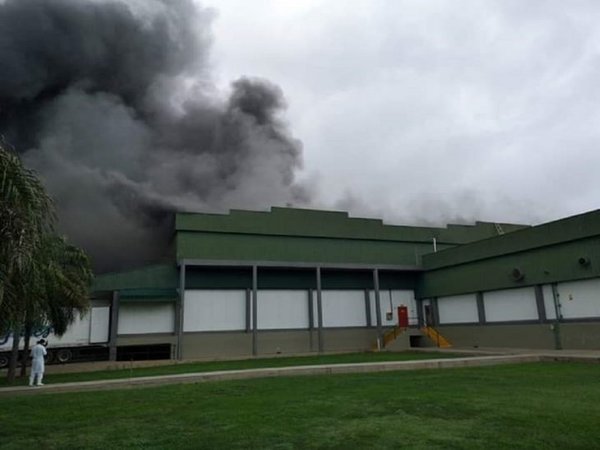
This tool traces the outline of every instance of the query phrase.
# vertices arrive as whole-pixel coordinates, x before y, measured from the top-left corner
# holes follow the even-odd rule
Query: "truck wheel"
[[[61,349],[56,352],[56,353],[55,357],[57,362],[61,363],[65,363],[70,361],[71,360],[73,355],[72,354],[71,350],[67,349]]]
[[[7,367],[9,364],[9,359],[8,355],[2,354],[0,354],[0,369]]]
[[[54,358],[54,352],[51,350],[47,350],[47,353],[45,358],[45,362],[48,363],[52,363]]]

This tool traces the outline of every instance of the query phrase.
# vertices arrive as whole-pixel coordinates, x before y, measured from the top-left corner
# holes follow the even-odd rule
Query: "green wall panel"
[[[420,272],[401,272],[379,271],[379,283],[381,289],[389,289],[412,290],[416,288],[418,280],[420,276]]]
[[[546,247],[589,238],[600,235],[600,210],[571,217],[529,228],[522,229],[515,232],[480,241],[432,254],[423,257],[423,264],[426,269],[435,269],[499,256],[505,254],[527,251],[542,247]]]
[[[188,267],[186,271],[186,289],[241,289],[252,288],[252,273],[251,268],[226,268]],[[316,289],[316,270],[297,269],[258,268],[258,289]],[[373,289],[373,276],[372,271],[325,269],[321,271],[322,289]],[[417,273],[413,272],[380,271],[380,289],[413,289],[416,283]]]
[[[373,277],[371,271],[351,271],[323,270],[321,276],[322,289],[372,289],[373,285]]]
[[[232,210],[229,214],[180,213],[176,215],[176,231],[185,231],[278,235],[324,237],[400,241],[430,243],[435,236],[439,243],[456,244],[470,242],[498,234],[494,223],[477,222],[473,225],[449,225],[444,228],[386,225],[380,219],[350,218],[346,212],[273,207],[270,212]],[[524,225],[502,224],[503,230],[507,232],[522,228]]]
[[[187,232],[181,232],[177,234],[178,259],[265,261],[312,262],[408,265],[413,266],[420,264],[422,255],[432,251],[432,244],[407,243],[388,241],[379,241],[280,236]]]
[[[186,289],[243,289],[252,287],[252,272],[251,268],[218,268],[196,267],[186,267]]]
[[[597,277],[600,277],[600,237],[595,237],[535,249],[524,252],[520,252],[424,272],[420,280],[417,295],[421,298],[487,290],[499,289]],[[523,280],[515,280],[512,275],[512,271],[516,268],[520,269],[524,276]],[[580,265],[578,261],[579,257],[588,257],[591,263],[587,266]]]
[[[258,268],[258,289],[312,289],[316,288],[316,270],[286,270],[276,269]]]
[[[167,264],[152,266],[140,269],[117,273],[111,273],[96,276],[92,290],[95,291],[105,291],[127,289],[150,288],[162,289],[177,288],[179,284],[178,275],[178,270],[174,262],[171,264]]]

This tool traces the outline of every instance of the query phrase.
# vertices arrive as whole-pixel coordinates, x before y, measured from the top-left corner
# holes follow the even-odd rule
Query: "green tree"
[[[17,155],[5,148],[0,141],[0,307],[7,300],[15,300],[15,291],[12,283],[15,273],[22,272],[30,266],[41,244],[43,236],[52,230],[55,220],[54,210],[52,201],[34,172],[24,167]],[[2,315],[0,321],[0,331],[5,327],[11,325],[11,315]]]
[[[2,201],[0,205],[0,303],[0,332],[12,331],[13,344],[8,373],[9,382],[14,380],[20,340],[24,330],[25,338],[22,372],[24,376],[29,339],[33,328],[40,325],[50,325],[58,336],[62,335],[78,314],[84,314],[89,306],[89,292],[92,276],[89,260],[82,250],[67,243],[64,238],[54,235],[53,228],[55,218],[52,203],[39,180],[33,172],[23,167],[17,156],[0,147],[0,194]]]

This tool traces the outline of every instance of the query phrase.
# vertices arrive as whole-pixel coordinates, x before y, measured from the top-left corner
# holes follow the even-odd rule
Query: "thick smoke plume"
[[[294,172],[301,164],[301,148],[279,117],[285,105],[280,89],[267,81],[245,78],[234,82],[228,98],[222,98],[211,83],[208,65],[212,11],[200,8],[191,0],[97,1],[69,0],[7,0],[0,3],[0,133],[22,153],[25,163],[40,172],[58,205],[61,228],[73,241],[89,251],[98,270],[117,269],[159,258],[166,250],[173,210],[224,210],[228,208],[263,208],[273,204],[307,203],[306,192],[294,182]]]

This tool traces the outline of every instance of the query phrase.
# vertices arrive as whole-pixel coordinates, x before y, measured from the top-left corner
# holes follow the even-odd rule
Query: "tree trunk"
[[[21,325],[16,325],[13,331],[13,342],[7,375],[7,379],[8,383],[13,383],[15,379],[18,356],[19,347],[21,330]]]
[[[32,332],[32,323],[27,323],[25,327],[24,338],[24,346],[22,354],[20,376],[21,378],[26,377],[26,369],[29,358],[29,347],[30,339]]]

